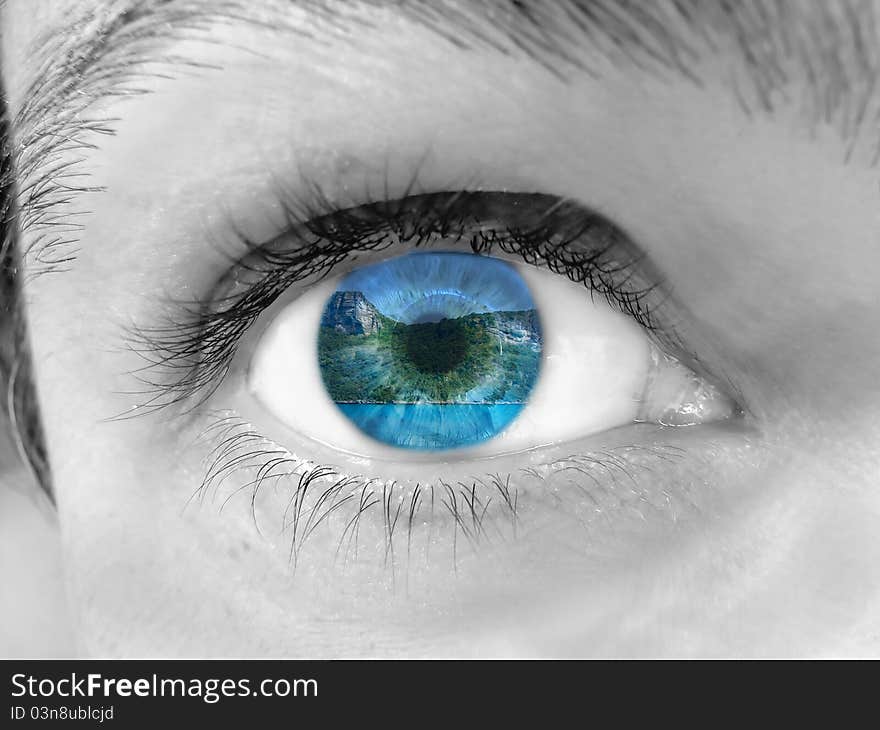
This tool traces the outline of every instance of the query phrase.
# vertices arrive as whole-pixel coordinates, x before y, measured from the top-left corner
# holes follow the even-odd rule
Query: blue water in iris
[[[404,448],[433,450],[457,448],[482,442],[498,434],[517,417],[524,405],[519,403],[511,404],[358,404],[336,403],[341,411],[360,428],[372,437],[391,445]]]

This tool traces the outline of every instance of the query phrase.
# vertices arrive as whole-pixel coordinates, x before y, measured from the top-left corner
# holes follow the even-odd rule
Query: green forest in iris
[[[535,310],[493,312],[417,324],[403,324],[376,312],[378,319],[376,331],[366,334],[352,334],[330,326],[320,326],[318,342],[319,362],[325,385],[332,400],[342,403],[524,403],[535,381],[541,358],[540,329]]]

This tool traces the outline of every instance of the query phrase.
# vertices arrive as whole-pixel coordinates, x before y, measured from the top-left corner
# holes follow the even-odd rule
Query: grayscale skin
[[[608,2],[531,3],[528,18],[504,2],[446,4],[308,1],[139,3],[140,12],[119,16],[131,2],[9,0],[0,6],[1,72],[8,100],[19,194],[18,245],[35,384],[57,506],[57,525],[36,515],[21,493],[38,489],[20,467],[9,467],[6,524],[40,523],[24,539],[4,527],[3,552],[21,549],[35,564],[20,572],[21,598],[4,617],[11,652],[113,656],[828,656],[880,654],[880,341],[878,151],[879,2],[756,2],[735,10],[696,0],[687,16],[667,2],[645,3],[645,16]],[[301,200],[313,185],[342,206],[411,194],[414,178],[421,193],[461,189],[549,194],[576,200],[624,229],[674,293],[676,332],[700,358],[694,370],[722,385],[741,415],[681,428],[627,424],[479,462],[351,457],[273,425],[246,388],[248,362],[272,316],[307,288],[307,282],[268,308],[242,338],[222,385],[195,408],[146,409],[135,372],[146,363],[129,345],[130,328],[160,323],[169,300],[208,300],[228,272],[239,232],[254,241],[272,240],[285,216],[279,190]],[[240,475],[204,491],[206,461],[226,437],[247,431],[260,454],[273,448],[403,486],[378,498],[404,514],[387,550],[388,510],[365,516],[358,557],[337,550],[340,537],[319,529],[301,554],[279,528],[296,475],[249,498]],[[442,505],[443,491],[406,526],[415,484],[468,483],[474,473],[508,475],[522,511],[491,539],[471,540]],[[57,541],[62,567],[38,547]],[[218,412],[232,431],[214,427]]]

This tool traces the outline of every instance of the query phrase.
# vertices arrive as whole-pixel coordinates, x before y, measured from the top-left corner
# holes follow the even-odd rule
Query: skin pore
[[[262,656],[710,655],[875,654],[880,648],[880,506],[878,444],[880,325],[876,101],[870,94],[877,68],[876,4],[753,2],[738,12],[711,3],[630,5],[599,3],[452,3],[441,13],[424,4],[126,2],[92,3],[10,0],[2,7],[2,71],[13,125],[25,304],[35,383],[58,511],[66,585],[80,652],[99,655]],[[744,416],[686,428],[630,425],[486,462],[355,460],[279,427],[246,392],[247,363],[274,314],[316,282],[304,281],[266,310],[243,335],[223,381],[194,407],[149,408],[132,331],[164,325],[171,302],[208,302],[234,263],[248,253],[241,236],[262,245],[285,232],[285,213],[318,189],[334,210],[421,193],[470,190],[540,193],[571,199],[613,221],[640,248],[672,293],[675,331],[695,354],[695,371],[723,385]],[[298,473],[250,491],[257,460],[202,489],[213,456],[237,434],[261,453],[279,451],[353,473],[402,483],[363,519],[360,555],[342,554],[329,520],[292,560],[290,532],[279,528],[298,483]],[[491,474],[508,475],[523,504],[515,526],[474,541],[442,501],[441,483],[467,484]],[[437,486],[435,510],[424,500],[413,542],[404,528],[387,540],[391,510],[413,506],[413,483]],[[406,249],[340,262],[333,275]]]

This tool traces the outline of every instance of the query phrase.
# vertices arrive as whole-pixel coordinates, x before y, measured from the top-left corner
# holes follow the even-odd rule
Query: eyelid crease
[[[651,336],[676,352],[686,351],[668,315],[660,327],[657,312],[666,303],[661,278],[641,251],[612,222],[575,202],[550,195],[459,190],[451,192],[420,194],[338,210],[317,186],[306,186],[310,192],[300,198],[282,200],[286,221],[285,232],[268,243],[241,239],[246,254],[231,261],[231,269],[204,301],[170,302],[166,319],[157,326],[128,328],[128,346],[147,363],[133,373],[143,387],[140,404],[118,418],[150,413],[171,406],[182,406],[187,413],[207,401],[222,383],[239,341],[262,312],[294,284],[325,277],[355,252],[383,252],[396,246],[427,247],[437,242],[457,243],[482,256],[499,252],[548,269],[586,287],[591,296],[601,295],[613,306],[634,318]]]

